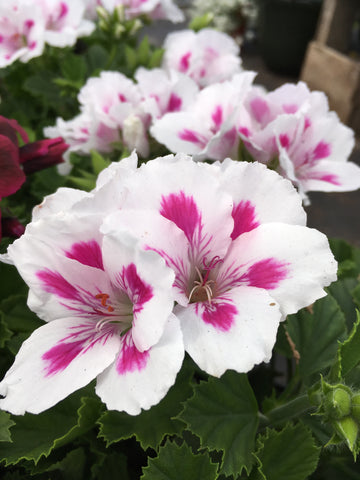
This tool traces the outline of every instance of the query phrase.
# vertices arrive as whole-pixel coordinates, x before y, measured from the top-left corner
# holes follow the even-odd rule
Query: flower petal
[[[74,391],[86,385],[107,367],[113,361],[120,346],[120,339],[119,335],[101,334],[96,335],[93,322],[84,321],[80,323],[78,318],[65,318],[48,323],[36,330],[23,344],[12,366],[0,384],[0,394],[6,397],[0,400],[0,408],[17,415],[27,412],[34,413],[39,413],[51,407]]]
[[[134,347],[130,342],[124,352],[124,341],[122,345],[122,351],[115,362],[98,377],[96,392],[109,409],[124,411],[132,415],[138,415],[142,409],[147,410],[153,405],[158,403],[165,395],[170,387],[174,384],[177,374],[181,367],[184,355],[184,350],[181,332],[178,319],[172,314],[168,320],[163,335],[157,344],[146,352],[134,352]]]
[[[234,241],[224,262],[220,265],[217,281],[220,289],[225,289],[239,285],[247,285],[269,290],[272,297],[279,303],[283,315],[294,313],[327,294],[323,288],[336,279],[337,264],[330,249],[326,236],[316,230],[301,226],[272,223],[261,225],[255,229],[240,236]]]
[[[231,369],[241,372],[246,372],[252,369],[254,365],[270,359],[273,346],[275,342],[277,329],[281,318],[278,304],[265,290],[252,287],[245,286],[233,289],[220,297],[213,300],[210,306],[209,302],[194,303],[184,308],[179,306],[175,308],[175,313],[180,320],[184,338],[185,349],[202,369],[212,375],[219,377],[227,370]]]

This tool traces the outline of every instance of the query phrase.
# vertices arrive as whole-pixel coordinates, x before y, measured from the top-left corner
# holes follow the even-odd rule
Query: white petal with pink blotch
[[[159,358],[160,373],[156,383],[155,393],[147,388],[140,392],[133,406],[129,400],[136,396],[133,391],[123,391],[124,401],[118,400],[117,407],[134,414],[160,400],[174,382],[182,361],[184,350],[181,332],[172,316],[173,301],[172,288],[174,273],[156,252],[140,250],[137,240],[122,228],[110,235],[104,236],[98,231],[102,220],[101,214],[83,215],[60,211],[55,207],[55,211],[28,225],[26,233],[9,248],[8,254],[30,288],[28,306],[49,323],[35,331],[21,348],[11,368],[0,383],[0,393],[6,398],[0,399],[0,407],[16,414],[27,412],[38,413],[49,408],[105,371],[115,361],[119,371],[119,361],[125,370],[127,387],[132,390],[140,370],[142,376],[148,372],[153,376]],[[174,348],[173,360],[166,372],[164,357]],[[109,397],[105,392],[104,400],[110,402]],[[107,375],[103,373],[101,383]]]
[[[305,227],[305,215],[299,197],[291,183],[259,164],[245,164],[228,161],[211,165],[193,162],[190,157],[181,154],[153,160],[142,166],[128,181],[129,192],[121,210],[107,216],[101,228],[106,235],[116,230],[116,225],[126,224],[146,250],[154,250],[163,257],[167,265],[175,272],[174,297],[178,303],[174,311],[180,320],[184,338],[185,348],[202,369],[213,375],[220,375],[229,368],[241,372],[248,371],[257,363],[269,360],[279,323],[288,313],[292,313],[325,295],[324,288],[336,279],[337,266],[325,236],[319,232]]]

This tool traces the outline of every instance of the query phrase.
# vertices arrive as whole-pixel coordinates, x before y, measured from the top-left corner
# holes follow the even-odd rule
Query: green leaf
[[[42,97],[49,103],[55,103],[59,104],[61,101],[60,92],[57,86],[53,83],[54,75],[45,71],[43,71],[40,73],[32,76],[26,79],[23,85],[24,90],[36,96]]]
[[[77,177],[71,176],[67,176],[68,180],[74,184],[77,187],[86,191],[91,191],[95,186],[95,179]]]
[[[79,82],[83,83],[86,73],[86,64],[84,59],[79,55],[72,54],[68,52],[62,59],[60,66],[61,72],[65,79],[70,80],[74,82]]]
[[[138,64],[145,65],[147,64],[149,57],[150,53],[150,49],[148,37],[144,35],[144,37],[137,49],[137,58]]]
[[[10,428],[16,423],[10,418],[10,414],[1,410],[0,411],[0,442],[12,442],[11,437]]]
[[[184,365],[178,376],[175,384],[169,391],[162,401],[158,404],[136,416],[132,416],[125,413],[113,411],[108,411],[103,414],[98,423],[100,424],[100,436],[104,438],[108,446],[113,443],[130,437],[135,435],[144,450],[150,447],[156,449],[165,435],[180,433],[184,428],[184,423],[177,418],[173,418],[181,411],[181,403],[192,394],[192,390],[190,384],[190,379],[192,375],[192,371],[185,361]]]
[[[9,339],[12,337],[12,333],[8,328],[3,318],[3,314],[4,313],[0,312],[0,348],[4,348],[4,347]]]
[[[107,50],[103,47],[98,44],[93,44],[85,54],[85,58],[88,64],[89,68],[89,74],[94,75],[98,71],[104,70],[107,62],[108,54]]]
[[[53,449],[69,443],[93,427],[99,415],[100,401],[95,398],[80,398],[84,395],[84,391],[80,390],[47,411],[37,415],[29,414],[22,416],[16,416],[16,424],[11,430],[12,442],[3,443],[1,449],[1,455],[5,462],[6,466],[18,463],[21,460],[33,460],[36,464],[42,456],[47,457]]]
[[[131,48],[130,46],[126,45],[124,50],[125,54],[126,64],[129,69],[129,70],[133,70],[136,68],[138,60],[137,59],[137,55],[135,49]]]
[[[250,480],[305,480],[316,468],[318,461],[320,452],[320,448],[316,447],[314,440],[309,430],[300,423],[295,426],[288,425],[280,432],[271,429],[267,429],[265,435],[259,436],[257,443],[258,447],[255,457],[258,463],[258,470],[254,469],[250,476]]]
[[[147,66],[148,69],[151,69],[160,67],[164,53],[165,50],[159,48],[155,50],[150,56]]]
[[[206,13],[202,16],[193,18],[188,27],[196,32],[200,30],[209,26],[212,22],[214,18],[214,14],[209,12],[210,13]]]
[[[92,150],[91,153],[91,158],[93,170],[95,175],[97,175],[103,170],[110,165],[111,162],[102,156],[101,154],[94,150]]]
[[[23,295],[13,295],[7,299],[1,302],[2,318],[8,329],[15,333],[25,333],[30,334],[37,328],[41,326],[44,322],[38,318],[36,314],[29,309],[26,303],[27,301],[27,296]]]
[[[333,363],[338,346],[338,341],[344,339],[346,333],[345,318],[336,301],[329,295],[315,302],[312,314],[306,308],[294,315],[289,316],[286,327],[291,339],[300,355],[299,366],[299,371],[303,378],[307,379],[313,374],[322,372]]]
[[[357,311],[357,319],[349,336],[344,342],[339,345],[338,352],[338,360],[332,372],[333,376],[336,372],[336,377],[340,379],[344,377],[353,369],[360,363],[360,313]]]
[[[127,457],[122,453],[116,452],[105,455],[101,464],[97,464],[93,465],[92,469],[93,477],[97,480],[131,480],[130,474],[129,474],[127,466]]]
[[[52,454],[47,458],[42,458],[35,466],[32,461],[27,463],[23,462],[21,466],[26,466],[32,476],[35,475],[47,472],[61,472],[61,477],[67,480],[77,480],[83,478],[83,476],[86,460],[86,456],[83,448],[79,447],[69,452],[62,458],[57,461]],[[54,477],[58,479],[58,476]]]
[[[246,375],[228,371],[220,379],[210,378],[208,382],[203,382],[195,388],[195,393],[185,404],[184,410],[178,417],[187,423],[191,431],[200,437],[202,447],[223,451],[222,466],[221,473],[227,475],[240,474],[243,468],[249,472],[253,459],[252,454],[258,422],[258,406],[253,392]]]
[[[215,480],[217,473],[217,465],[212,463],[209,457],[206,453],[197,455],[193,455],[190,449],[185,443],[180,447],[173,443],[168,442],[165,446],[161,448],[158,457],[153,459],[149,457],[149,464],[143,470],[142,480]]]
[[[347,326],[350,331],[353,324],[356,320],[356,310],[355,312],[356,304],[354,301],[354,288],[358,285],[358,281],[354,278],[345,278],[335,282],[328,287],[327,290],[331,295],[338,303],[341,309],[345,316]]]
[[[15,266],[3,263],[0,263],[0,278],[7,280],[2,282],[0,292],[0,300],[6,299],[12,295],[14,295],[14,292],[21,293],[27,293],[27,286],[23,280],[20,276]]]

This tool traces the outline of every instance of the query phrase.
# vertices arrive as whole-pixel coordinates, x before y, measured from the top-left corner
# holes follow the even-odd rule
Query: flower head
[[[71,393],[97,378],[96,391],[109,409],[124,410],[131,414],[138,414],[142,407],[146,409],[159,401],[174,382],[183,358],[183,342],[178,320],[172,315],[173,299],[170,291],[175,276],[158,254],[141,250],[133,236],[123,230],[114,235],[102,235],[99,230],[102,214],[86,214],[78,205],[92,199],[89,195],[64,189],[59,195],[69,194],[66,212],[60,212],[57,198],[50,199],[51,207],[39,212],[22,237],[9,247],[7,260],[14,263],[30,288],[28,306],[48,323],[34,332],[22,346],[12,366],[0,384],[0,407],[15,414],[38,413],[52,406]]]
[[[116,225],[126,224],[141,241],[144,250],[153,250],[163,257],[175,274],[173,294],[177,304],[174,311],[180,320],[186,349],[199,366],[212,375],[220,376],[228,368],[244,373],[258,363],[269,360],[279,323],[287,314],[292,313],[325,295],[323,288],[336,278],[336,264],[325,236],[315,230],[305,228],[305,214],[301,206],[300,198],[290,183],[260,164],[237,163],[229,160],[220,165],[195,164],[190,157],[180,155],[156,159],[144,165],[133,175],[128,178],[127,187],[129,191],[122,209],[106,216],[102,229],[106,233],[116,231]],[[116,183],[110,180],[107,187],[116,190]]]

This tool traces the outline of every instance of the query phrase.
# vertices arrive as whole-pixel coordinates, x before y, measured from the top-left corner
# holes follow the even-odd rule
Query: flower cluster
[[[298,194],[289,182],[259,163],[235,162],[229,159],[221,164],[196,163],[186,155],[160,157],[137,168],[137,158],[134,152],[130,157],[111,165],[100,174],[95,189],[89,193],[62,187],[36,208],[23,236],[11,245],[3,260],[14,264],[30,288],[28,305],[46,324],[34,332],[22,346],[13,365],[0,384],[0,407],[16,414],[41,412],[97,377],[96,392],[109,408],[136,414],[160,401],[174,382],[186,350],[203,371],[218,377],[229,369],[247,373],[256,364],[270,359],[279,324],[285,317],[325,295],[323,288],[335,280],[337,266],[324,235],[305,226],[306,217]],[[31,385],[33,395],[26,394]]]
[[[152,69],[138,68],[132,81],[119,72],[102,72],[99,78],[91,78],[81,90],[78,97],[82,114],[68,122],[58,117],[56,127],[46,127],[44,134],[50,137],[62,136],[70,146],[70,150],[86,154],[93,148],[108,153],[118,146],[125,147],[130,151],[135,147],[144,158],[148,155],[149,134],[173,153],[182,152],[193,155],[196,161],[211,160],[223,161],[227,157],[237,160],[256,160],[275,170],[294,183],[306,204],[308,191],[348,191],[360,188],[360,167],[347,161],[354,145],[354,132],[341,123],[336,114],[330,111],[325,93],[311,92],[303,82],[287,84],[269,93],[254,84],[255,72],[242,71],[238,45],[228,36],[210,29],[204,29],[197,33],[187,30],[169,34],[164,43],[165,51],[161,68]]]
[[[124,19],[131,19],[143,15],[153,19],[168,19],[174,22],[184,21],[184,16],[181,10],[170,0],[71,0],[7,0],[0,5],[0,68],[12,64],[16,59],[26,63],[31,59],[41,55],[46,44],[57,47],[73,46],[78,38],[90,35],[94,30],[96,26],[94,22],[97,18],[97,8],[101,8],[110,13],[116,8],[122,8],[124,12]]]

